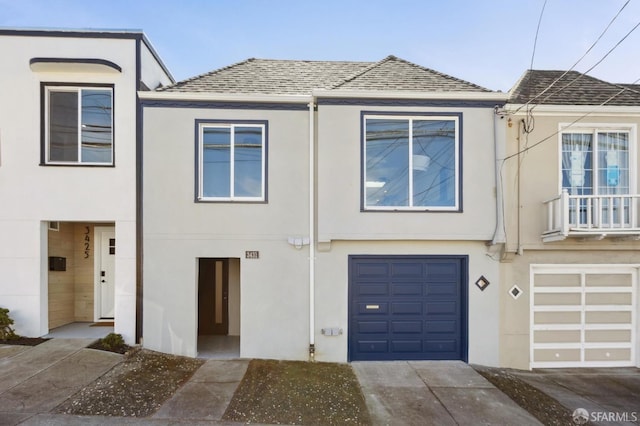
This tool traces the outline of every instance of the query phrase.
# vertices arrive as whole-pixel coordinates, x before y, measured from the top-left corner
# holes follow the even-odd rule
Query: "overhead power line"
[[[567,70],[563,74],[557,78],[548,86],[541,92],[531,99],[528,100],[525,105],[519,107],[514,113],[519,112],[522,108],[526,107],[541,96],[545,94],[549,90],[580,63],[591,51],[595,47],[612,25],[626,7],[630,2],[632,0],[627,0],[597,38],[580,58]],[[530,70],[533,70],[533,57],[532,59]]]
[[[598,108],[604,106],[621,94],[626,90],[635,91],[634,89],[627,87],[620,88],[622,89],[598,105],[594,106],[594,109],[580,116],[565,127],[562,130],[563,131],[584,119],[586,117],[593,114],[598,112]],[[505,161],[527,152],[532,149],[547,141],[561,133],[561,130],[557,130],[555,132],[515,153],[505,157],[499,160],[505,162]],[[630,84],[634,85],[640,82],[640,77]]]
[[[586,71],[571,81],[561,88],[555,93],[558,93],[570,86],[584,75],[588,74],[590,72],[594,69],[606,59],[613,51],[619,47],[622,42],[626,39],[640,26],[640,21],[635,26],[620,39],[605,55]],[[554,93],[550,93],[542,100],[543,102],[553,95]]]

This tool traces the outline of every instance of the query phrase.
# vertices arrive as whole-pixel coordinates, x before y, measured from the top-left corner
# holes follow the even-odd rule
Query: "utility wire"
[[[627,87],[623,87],[620,91],[610,97],[595,107],[594,110],[588,112],[582,115],[561,130],[563,131],[569,128],[582,120],[586,117],[595,113],[598,112],[597,108],[605,105],[610,102],[625,91],[630,90],[636,92],[636,90]],[[525,148],[500,160],[504,162],[519,155],[527,152],[537,146],[543,143],[557,135],[562,131],[558,130],[548,136]],[[638,77],[631,85],[637,84],[640,80]]]
[[[532,69],[534,61],[537,44],[540,28],[545,8],[546,8],[547,0],[545,0],[540,13],[536,30],[532,52],[529,69]],[[530,74],[527,83],[527,96],[529,95],[530,85]]]
[[[587,74],[597,67],[601,63],[627,38],[640,26],[640,21],[635,26],[610,49],[604,56],[586,71],[575,78],[557,91],[555,93],[558,93],[570,86],[582,77],[582,76]],[[553,93],[546,95],[542,102],[543,102],[549,98]]]
[[[548,86],[541,92],[531,99],[528,100],[525,105],[520,106],[514,113],[514,114],[518,113],[521,109],[526,107],[541,96],[543,95],[571,71],[586,57],[602,38],[612,25],[626,7],[630,2],[632,0],[627,0],[617,13],[611,20],[605,28],[597,38],[582,56],[567,70],[563,74],[557,78]],[[533,68],[533,61],[532,61],[530,69],[532,72]]]
[[[547,0],[545,0],[540,13],[536,30],[529,69],[533,69],[533,65],[534,61],[538,38],[542,20],[547,3]],[[530,109],[527,105],[527,112],[524,124],[525,133],[529,133],[533,131],[535,122]],[[526,95],[528,99],[531,89],[531,72],[528,75],[526,90]]]

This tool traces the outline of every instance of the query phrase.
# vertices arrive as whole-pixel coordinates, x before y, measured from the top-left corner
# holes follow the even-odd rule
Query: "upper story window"
[[[589,129],[573,129],[561,132],[561,154],[562,188],[567,189],[570,195],[607,195],[628,194],[632,192],[630,174],[630,129],[605,129],[591,128]]]
[[[60,165],[113,165],[113,87],[46,85],[43,87],[44,103],[43,107],[44,125],[44,140],[43,159],[45,164]]]
[[[266,201],[266,137],[267,121],[249,121],[215,122],[199,122],[198,153],[198,188],[197,199],[203,201],[242,201],[255,202]]]
[[[460,130],[461,114],[443,115],[417,115],[413,116],[364,114],[363,161],[363,202],[365,210],[411,210],[424,211],[429,210],[460,211]]]

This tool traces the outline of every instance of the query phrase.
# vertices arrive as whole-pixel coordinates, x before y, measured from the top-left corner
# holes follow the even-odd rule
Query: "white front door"
[[[96,264],[97,285],[96,298],[95,302],[97,307],[98,319],[102,320],[114,318],[115,288],[115,252],[116,248],[115,239],[115,229],[96,227],[95,229],[96,239],[99,249],[96,255]]]

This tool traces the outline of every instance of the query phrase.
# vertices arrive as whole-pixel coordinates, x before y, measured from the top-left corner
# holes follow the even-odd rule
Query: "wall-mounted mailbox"
[[[49,259],[49,271],[66,271],[66,258],[64,257],[60,257],[50,256]]]

